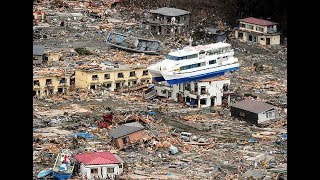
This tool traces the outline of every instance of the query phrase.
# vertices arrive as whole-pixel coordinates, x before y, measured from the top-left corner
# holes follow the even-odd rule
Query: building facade
[[[42,45],[33,45],[33,64],[42,64],[44,60],[44,51],[45,47]]]
[[[147,26],[148,24],[150,30],[153,34],[164,35],[186,34],[187,34],[190,28],[190,12],[188,11],[182,10],[180,9],[163,7],[158,9],[149,11],[150,15],[149,19],[147,21]]]
[[[70,75],[34,75],[33,78],[33,96],[36,96],[40,98],[44,98],[57,93],[63,93],[67,92],[70,86]]]
[[[261,19],[254,18],[252,17],[248,17],[250,18],[239,19],[239,28],[235,30],[235,38],[242,40],[246,42],[250,42],[257,43],[263,45],[276,45],[280,44],[280,34],[282,34],[277,31],[277,23]]]
[[[230,101],[230,92],[229,94],[230,79],[223,77],[219,77],[217,78],[212,78],[198,81],[179,84],[173,85],[172,86],[168,85],[155,85],[153,92],[148,92],[160,96],[172,99],[177,102],[184,102],[189,106],[201,108],[214,106],[227,105]],[[145,95],[148,97],[148,94]]]
[[[92,89],[97,89],[99,85],[107,88],[112,91],[117,90],[128,87],[133,87],[151,82],[151,77],[146,67],[142,66],[137,66],[133,67],[102,67],[86,69],[80,68],[75,69],[75,88]]]

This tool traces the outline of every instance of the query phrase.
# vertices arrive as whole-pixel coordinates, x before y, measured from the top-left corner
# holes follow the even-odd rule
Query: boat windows
[[[194,64],[183,66],[180,67],[180,70],[185,70],[195,68],[200,67],[202,63],[197,63],[195,64]]]
[[[191,55],[179,57],[177,56],[167,55],[166,58],[170,60],[180,60],[187,59],[198,58],[198,54],[193,54]]]
[[[209,65],[214,64],[216,64],[216,60],[211,60],[210,62],[209,60]]]

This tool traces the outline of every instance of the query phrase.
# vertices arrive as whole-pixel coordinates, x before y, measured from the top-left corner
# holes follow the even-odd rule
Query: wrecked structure
[[[231,117],[232,116],[238,117],[240,118],[248,121],[257,125],[262,124],[274,119],[279,118],[279,113],[275,107],[275,106],[259,101],[255,100],[245,99],[243,100],[235,103],[230,106]]]
[[[138,142],[140,142],[141,139],[145,137],[144,126],[137,122],[133,122],[131,123],[127,123],[120,126],[110,131],[110,135],[112,138],[112,143],[113,143],[120,149],[134,144]]]
[[[42,70],[34,71],[33,78],[33,96],[35,96],[39,98],[41,98],[56,94],[57,93],[63,93],[67,92],[70,86],[70,78],[71,74],[67,73],[65,69],[48,69],[46,70]]]
[[[190,12],[188,11],[183,10],[174,8],[163,7],[158,9],[149,11],[151,14],[150,18],[147,20],[147,24],[151,27],[149,27],[152,33],[160,35],[172,35],[179,34],[186,35],[188,32],[190,28]]]
[[[280,44],[280,34],[282,34],[277,31],[277,23],[265,20],[252,17],[247,17],[249,18],[239,19],[239,28],[235,30],[235,37],[242,40],[246,42],[247,41],[257,43],[263,45],[276,45]]]
[[[91,179],[98,178],[111,179],[115,177],[117,175],[119,175],[123,173],[123,167],[124,161],[118,156],[108,151],[104,151],[102,152],[97,152],[87,153],[75,154],[74,156],[76,160],[80,163],[80,171],[82,175],[83,178]]]
[[[41,64],[43,63],[45,59],[44,52],[45,47],[42,45],[33,45],[33,64]]]
[[[78,67],[75,71],[75,87],[79,88],[88,89],[96,89],[100,86],[103,86],[112,91],[118,90],[121,88],[138,86],[142,84],[146,84],[151,82],[151,78],[146,67],[141,65],[139,66],[122,65],[114,64],[101,64],[99,65],[83,65]]]
[[[229,94],[230,79],[224,76],[219,76],[221,77],[200,80],[191,82],[172,85],[162,84],[157,84],[148,91],[147,90],[145,96],[148,100],[153,97],[158,96],[164,97],[172,99],[177,102],[185,102],[189,106],[201,108],[205,107],[218,106],[223,105],[227,106],[230,101],[230,92]]]

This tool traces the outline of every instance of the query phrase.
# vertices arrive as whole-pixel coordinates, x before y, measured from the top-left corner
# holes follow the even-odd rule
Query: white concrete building
[[[108,151],[103,151],[105,152],[100,152],[86,153],[73,155],[78,162],[80,162],[80,171],[83,177],[88,179],[89,180],[93,180],[96,178],[108,179],[112,179],[117,175],[119,175],[123,173],[123,164],[124,162],[119,156],[115,155]]]
[[[186,102],[187,105],[196,107],[200,108],[214,106],[219,106],[224,103],[229,104],[230,100],[229,89],[230,81],[231,80],[223,76],[220,77],[212,78],[191,82],[174,85],[162,84],[155,84],[153,93],[156,92],[156,95],[159,96],[173,99],[174,101],[181,102]],[[147,95],[152,94],[151,90],[146,96],[147,97],[151,97]]]

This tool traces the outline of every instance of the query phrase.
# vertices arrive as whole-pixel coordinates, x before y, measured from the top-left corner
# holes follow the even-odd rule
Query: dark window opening
[[[123,138],[122,137],[123,143],[124,144],[130,143],[129,142],[129,138],[127,137]]]
[[[209,60],[209,65],[214,64],[216,64],[216,60],[211,60],[210,62]]]
[[[148,74],[148,70],[144,70],[142,75],[145,76],[149,75]]]
[[[53,89],[49,89],[50,96],[51,95],[53,94]]]
[[[104,79],[110,79],[110,74],[105,74],[104,77]]]
[[[122,168],[123,167],[121,163],[119,166],[119,168]]]
[[[114,168],[107,168],[107,173],[114,173]]]
[[[60,84],[66,83],[66,79],[65,78],[61,78],[60,80]]]
[[[226,91],[228,91],[229,87],[229,85],[228,84],[224,84],[223,86],[223,90]]]
[[[123,78],[124,77],[123,73],[118,73],[118,78]]]
[[[130,72],[130,77],[135,77],[135,71],[131,71],[133,72]]]
[[[92,75],[92,80],[98,80],[98,75]]]
[[[206,103],[206,99],[200,99],[200,103],[201,105],[205,105]]]
[[[243,38],[243,33],[238,32],[240,33],[238,33],[238,38],[242,38],[241,39]]]
[[[119,89],[120,87],[120,83],[116,83],[116,89]]]
[[[34,86],[40,86],[40,84],[39,80],[34,80]]]
[[[201,86],[201,94],[206,94],[207,92],[206,91],[206,87],[205,86]]]
[[[97,87],[95,85],[91,85],[90,88],[91,89],[95,89]]]
[[[111,83],[108,83],[106,84],[105,85],[106,88],[111,88]]]
[[[133,81],[133,84],[136,85],[137,83],[137,81]]]
[[[95,169],[91,169],[91,173],[93,174],[97,174],[98,173],[98,169],[96,167]]]
[[[51,85],[52,83],[52,79],[46,79],[46,85]]]
[[[63,88],[58,88],[58,93],[62,93],[63,92]]]
[[[37,92],[35,91],[33,91],[33,96],[36,96],[37,94]]]

